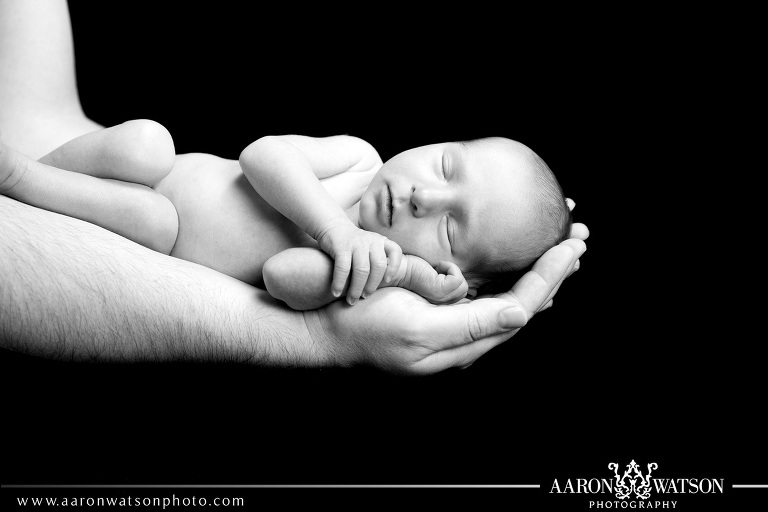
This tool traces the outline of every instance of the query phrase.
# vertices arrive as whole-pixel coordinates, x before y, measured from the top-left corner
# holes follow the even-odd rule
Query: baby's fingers
[[[403,255],[402,250],[398,244],[390,240],[386,240],[384,245],[387,261],[387,268],[383,280],[385,284],[389,284],[392,282],[401,266]]]
[[[444,274],[442,279],[441,286],[444,295],[442,299],[446,302],[451,302],[465,297],[468,290],[468,285],[461,271],[457,265],[450,262],[442,261],[437,264],[436,269],[440,274]]]
[[[347,294],[347,302],[351,305],[356,304],[362,293],[370,272],[370,264],[368,250],[357,249],[353,252],[350,285]]]
[[[454,263],[446,261],[440,261],[434,268],[441,274],[445,274],[446,280],[450,279],[450,282],[457,282],[454,280],[458,279],[462,281],[465,281],[463,274],[458,266]]]
[[[383,249],[376,251],[371,251],[369,258],[370,258],[370,272],[366,283],[361,296],[365,299],[378,289],[387,268],[387,259]]]
[[[336,297],[340,297],[346,284],[350,272],[352,256],[351,252],[347,251],[342,251],[335,255],[334,260],[334,268],[331,288],[332,294]]]

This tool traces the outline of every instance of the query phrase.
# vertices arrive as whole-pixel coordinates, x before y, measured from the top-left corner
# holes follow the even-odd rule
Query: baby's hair
[[[561,187],[548,165],[535,152],[530,151],[527,158],[532,170],[533,190],[533,212],[530,236],[516,248],[515,253],[491,258],[487,257],[478,261],[472,269],[464,272],[465,278],[471,282],[478,283],[478,295],[508,291],[521,275],[528,271],[536,260],[548,250],[570,237],[572,215]],[[462,143],[466,145],[475,144],[487,139],[478,139]]]

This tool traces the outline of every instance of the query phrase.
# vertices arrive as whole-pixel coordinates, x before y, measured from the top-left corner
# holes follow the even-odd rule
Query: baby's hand
[[[366,298],[376,290],[382,282],[389,284],[400,267],[403,254],[398,244],[379,234],[360,229],[347,220],[346,222],[339,222],[327,229],[317,239],[320,248],[334,259],[334,268],[331,289],[334,296],[340,296],[349,278],[350,282],[347,294],[347,303],[354,305],[360,297]]]
[[[441,261],[434,267],[421,258],[413,255],[405,255],[405,274],[396,285],[414,292],[435,304],[443,304],[455,302],[465,297],[468,291],[468,285],[458,266],[452,262]]]

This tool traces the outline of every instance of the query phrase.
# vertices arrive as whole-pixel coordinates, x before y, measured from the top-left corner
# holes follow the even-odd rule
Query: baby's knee
[[[170,172],[175,162],[175,148],[171,134],[162,124],[146,119],[130,120],[122,124],[117,132],[119,139],[117,146],[122,158],[131,163],[138,182],[150,186],[154,186]]]

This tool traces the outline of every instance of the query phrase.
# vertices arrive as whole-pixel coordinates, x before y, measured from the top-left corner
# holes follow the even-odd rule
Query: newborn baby
[[[361,139],[344,135],[320,138],[292,135],[263,137],[245,148],[238,162],[200,153],[177,155],[169,132],[153,121],[135,120],[78,137],[36,161],[0,144],[0,193],[29,204],[92,222],[153,249],[207,266],[262,288],[295,309],[316,309],[344,295],[351,305],[383,286],[405,287],[436,303],[452,302],[469,295],[508,289],[517,275],[549,249],[569,237],[571,221],[570,207],[549,167],[524,144],[500,137],[430,145],[408,150],[383,163],[373,147]]]

